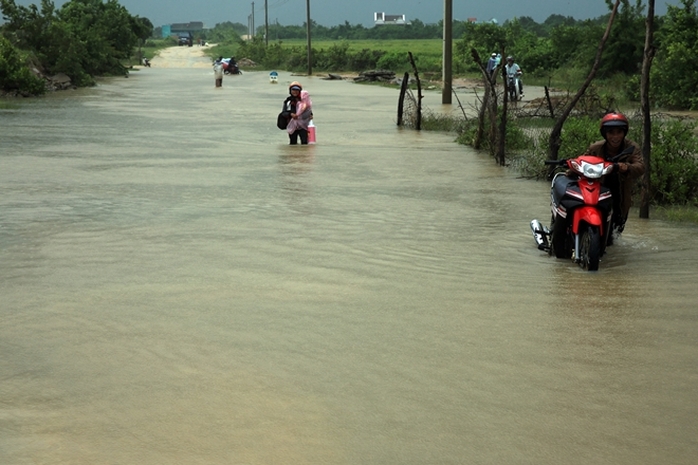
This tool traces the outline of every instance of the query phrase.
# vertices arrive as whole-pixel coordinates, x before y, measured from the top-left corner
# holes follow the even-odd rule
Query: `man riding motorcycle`
[[[619,234],[623,231],[631,204],[632,189],[633,185],[632,181],[640,177],[644,173],[645,167],[639,144],[626,138],[629,128],[628,119],[621,113],[612,112],[605,115],[602,119],[600,125],[600,130],[603,140],[591,144],[586,153],[609,160],[631,146],[635,147],[631,154],[617,162],[614,171],[604,179],[603,184],[611,189],[613,197],[613,222]]]
[[[507,62],[505,66],[507,77],[512,77],[510,76],[518,77],[519,95],[523,97],[523,86],[521,78],[522,71],[518,64],[514,62],[513,56],[507,56]]]

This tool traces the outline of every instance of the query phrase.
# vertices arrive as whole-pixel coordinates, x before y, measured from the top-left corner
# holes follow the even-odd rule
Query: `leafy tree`
[[[154,27],[151,21],[147,18],[141,18],[137,16],[131,18],[132,22],[132,29],[137,38],[144,42],[153,36]]]
[[[598,25],[591,21],[587,21],[572,25],[563,24],[555,27],[551,30],[550,37],[551,59],[551,68],[554,69],[566,66],[575,67],[587,67],[592,63],[598,46],[598,42],[604,32],[604,27]]]
[[[532,33],[537,36],[542,37],[546,35],[546,32],[544,26],[538,23],[529,16],[525,16],[517,18],[522,28],[526,31]]]
[[[41,49],[42,45],[51,39],[51,29],[53,21],[55,18],[55,5],[49,0],[41,0],[41,9],[38,8],[36,4],[32,4],[27,7],[23,6],[17,6],[13,0],[0,0],[0,9],[6,22],[3,28],[3,33],[14,45],[23,50],[33,50],[37,51]]]
[[[90,74],[124,74],[124,68],[119,61],[129,58],[132,51],[138,42],[138,37],[134,28],[134,22],[128,11],[115,0],[108,0],[104,3],[100,0],[70,0],[58,12],[58,18],[67,24],[75,39],[82,43],[88,55],[81,60],[84,69]]]
[[[41,9],[33,4],[27,7],[17,6],[14,0],[0,0],[0,8],[7,23],[3,26],[3,34],[19,49],[29,51],[49,74],[64,73],[70,77],[74,84],[79,86],[92,84],[94,75],[117,75],[127,72],[122,62],[130,57],[133,50],[141,39],[147,39],[152,33],[152,23],[146,18],[133,17],[117,0],[69,0],[58,11],[51,0],[41,0]]]
[[[361,25],[353,26],[346,20],[344,24],[332,27],[327,31],[328,37],[329,38],[337,40],[344,40],[364,38],[363,37],[365,33],[365,28]]]
[[[598,77],[605,78],[617,73],[628,75],[635,75],[639,73],[643,58],[645,27],[644,5],[642,0],[636,0],[633,6],[629,0],[622,0],[618,13],[613,24],[598,73]],[[606,0],[610,10],[614,7],[612,0]]]
[[[239,23],[224,22],[222,23],[217,23],[214,28],[208,30],[205,35],[207,40],[214,43],[223,44],[233,42],[237,42],[240,38],[242,34],[247,34],[247,27]],[[238,24],[243,27],[242,33],[237,25]],[[273,29],[270,25],[270,31]],[[273,34],[269,34],[273,37]]]
[[[507,31],[499,25],[492,23],[467,23],[465,26],[465,31],[460,40],[456,42],[454,49],[454,57],[458,57],[462,61],[467,64],[467,69],[471,71],[479,70],[473,62],[471,58],[471,50],[474,49],[478,50],[481,57],[486,57],[495,52],[500,52],[507,44]]]
[[[546,19],[542,25],[542,27],[545,33],[541,35],[548,35],[555,28],[559,26],[574,26],[580,23],[572,17],[556,14],[552,14]]]
[[[455,20],[452,25],[452,37],[456,38],[461,37],[465,34],[467,28],[470,23],[467,21],[461,21]]]
[[[503,28],[506,38],[504,44],[506,47],[506,56],[513,56],[515,60],[524,70],[531,71],[537,67],[544,67],[540,60],[536,60],[536,63],[531,59],[542,40],[540,39],[532,32],[525,30],[522,24],[517,18],[512,21],[506,21],[502,28]]]
[[[25,64],[25,61],[18,50],[5,38],[0,35],[0,90],[7,92],[18,92],[30,95],[38,95],[44,93],[45,89],[43,80],[34,75]]]
[[[682,6],[668,6],[667,14],[657,33],[658,51],[653,65],[651,82],[652,94],[657,104],[676,108],[698,109],[698,96],[695,91],[698,86],[698,62],[695,58],[695,52],[698,48],[698,13],[695,0],[681,0]]]

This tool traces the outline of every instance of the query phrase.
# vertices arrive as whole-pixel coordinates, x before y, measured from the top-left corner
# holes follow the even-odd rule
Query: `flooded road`
[[[698,453],[698,320],[696,316],[698,240],[696,228],[631,218],[625,232],[602,261],[599,273],[587,273],[569,262],[552,259],[535,248],[528,224],[533,217],[548,219],[548,184],[519,179],[486,157],[454,143],[451,135],[405,131],[395,127],[396,90],[282,74],[274,87],[263,72],[224,78],[223,89],[215,89],[211,68],[162,69],[154,67],[101,83],[99,87],[21,101],[0,113],[0,463],[104,464],[630,464],[693,464]],[[318,145],[292,148],[274,123],[290,80],[300,79],[314,100]],[[438,108],[439,93],[426,97],[425,105]]]

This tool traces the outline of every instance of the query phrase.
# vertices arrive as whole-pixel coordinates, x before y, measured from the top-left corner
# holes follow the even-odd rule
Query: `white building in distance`
[[[402,15],[387,15],[383,12],[374,12],[374,26],[383,25],[405,25],[409,24],[404,14]]]

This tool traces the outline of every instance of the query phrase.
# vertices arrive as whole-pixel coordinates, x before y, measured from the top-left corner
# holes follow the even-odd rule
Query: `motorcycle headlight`
[[[590,179],[597,179],[601,177],[604,173],[604,164],[601,163],[597,164],[593,164],[585,162],[582,162],[581,166],[581,170],[584,176]]]

